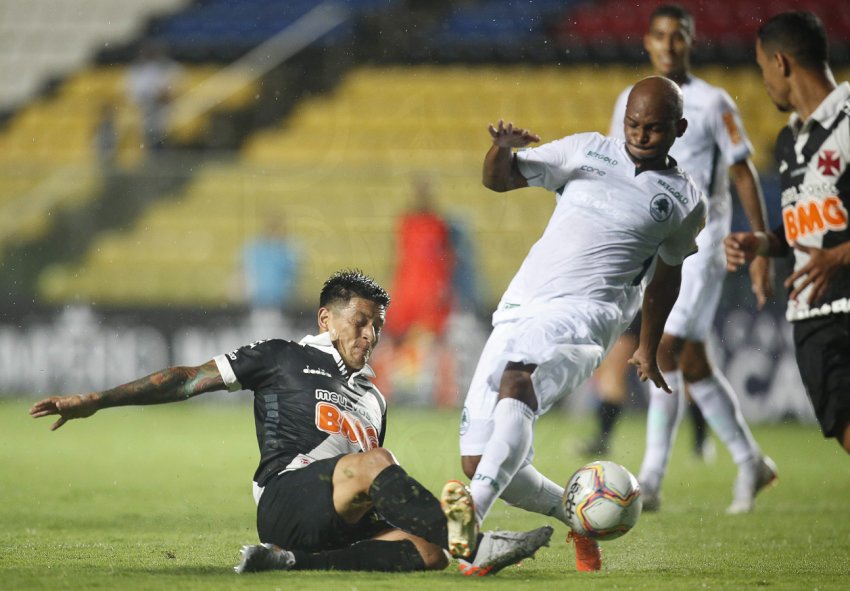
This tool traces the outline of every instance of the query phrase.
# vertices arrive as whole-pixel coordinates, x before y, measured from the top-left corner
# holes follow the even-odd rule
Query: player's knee
[[[462,470],[466,477],[471,479],[474,475],[481,458],[481,456],[462,456],[461,460]]]
[[[527,405],[533,410],[537,410],[537,401],[531,377],[536,365],[516,363],[509,363],[502,375],[500,382],[499,393],[499,398],[513,398],[519,400]]]
[[[704,347],[701,343],[690,343],[683,349],[679,359],[679,366],[682,372],[683,378],[690,383],[698,382],[710,376],[713,372]]]
[[[392,452],[385,448],[376,448],[358,455],[361,457],[361,464],[363,469],[374,477],[375,476],[389,466],[398,464],[398,463]]]
[[[348,454],[339,461],[334,472],[334,485],[362,492],[367,491],[376,477],[388,467],[397,463],[392,453],[384,448],[378,448],[362,453]]]
[[[665,372],[675,371],[680,361],[680,357],[684,341],[679,337],[664,333],[659,344],[657,355],[657,361],[660,369]]]

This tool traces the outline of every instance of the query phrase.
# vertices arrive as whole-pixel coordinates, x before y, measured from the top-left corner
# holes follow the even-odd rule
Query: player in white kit
[[[639,476],[645,510],[657,510],[660,505],[660,489],[683,408],[685,384],[709,424],[728,449],[739,469],[728,513],[744,513],[753,510],[755,495],[777,477],[773,462],[762,454],[740,411],[736,395],[718,368],[711,366],[705,347],[719,301],[726,272],[723,242],[731,227],[730,169],[740,199],[753,231],[764,231],[766,219],[758,178],[750,159],[752,147],[745,133],[735,104],[726,92],[692,75],[689,62],[694,26],[691,14],[677,5],[662,5],[652,13],[644,43],[656,73],[677,82],[684,94],[684,116],[689,121],[688,131],[669,151],[708,198],[709,207],[706,227],[698,237],[699,252],[683,265],[680,295],[667,321],[659,350],[659,365],[674,393],[673,397],[650,384],[646,451]],[[751,267],[751,281],[760,307],[770,293],[770,268],[766,257],[758,257],[755,267]],[[628,87],[619,97],[612,118],[611,135],[621,128],[629,91]]]
[[[493,317],[493,331],[482,353],[463,408],[460,433],[462,468],[469,478],[478,525],[483,521],[497,497],[522,508],[566,521],[561,486],[544,477],[532,465],[532,431],[535,420],[588,378],[641,305],[644,319],[640,345],[631,360],[642,379],[667,387],[655,361],[663,327],[678,292],[683,259],[696,251],[696,237],[704,223],[706,205],[701,193],[667,153],[688,125],[682,117],[682,95],[677,85],[662,77],[650,77],[636,84],[629,98],[625,122],[627,141],[608,138],[596,133],[576,134],[535,148],[512,152],[540,140],[533,132],[500,123],[489,128],[493,143],[484,160],[484,186],[500,192],[534,185],[556,192],[556,207],[540,240],[533,246],[503,296]],[[581,537],[576,540],[578,570],[597,570],[601,567],[597,544]],[[452,481],[443,489],[442,502],[449,505],[460,483]],[[463,528],[450,520],[450,546],[453,527]]]

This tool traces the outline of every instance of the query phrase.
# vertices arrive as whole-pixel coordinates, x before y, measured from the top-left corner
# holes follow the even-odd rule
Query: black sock
[[[424,570],[425,564],[415,545],[409,540],[390,541],[374,540],[363,540],[345,548],[311,553],[300,551],[292,551],[295,558],[294,570],[320,570],[405,572]]]
[[[386,521],[397,528],[420,537],[443,548],[447,548],[447,522],[436,497],[410,476],[399,465],[392,465],[380,472],[372,483],[369,493],[375,509]]]
[[[701,452],[707,435],[707,426],[706,421],[698,405],[691,401],[689,404],[689,410],[694,426],[694,447],[696,451]]]
[[[607,443],[622,410],[622,404],[604,401],[599,405],[597,413],[599,421],[600,433],[599,440],[607,445]]]

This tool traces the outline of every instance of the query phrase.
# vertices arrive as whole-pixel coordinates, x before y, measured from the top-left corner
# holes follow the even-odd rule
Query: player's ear
[[[330,310],[326,307],[320,307],[317,314],[317,323],[320,329],[320,332],[325,332],[329,331],[330,327],[330,318],[331,314]]]
[[[687,119],[681,117],[676,123],[676,137],[682,137],[687,129],[688,125]]]
[[[772,57],[772,59],[777,69],[784,77],[789,77],[791,70],[791,59],[786,55],[780,52],[775,52]]]

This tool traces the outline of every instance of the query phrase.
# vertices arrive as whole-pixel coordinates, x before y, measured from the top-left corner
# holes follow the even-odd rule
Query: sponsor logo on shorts
[[[667,195],[663,193],[655,194],[650,203],[650,214],[656,222],[662,222],[666,220],[671,216],[673,208],[672,199]]]
[[[464,435],[468,431],[470,423],[468,407],[463,407],[461,415],[460,424],[460,435]]]

